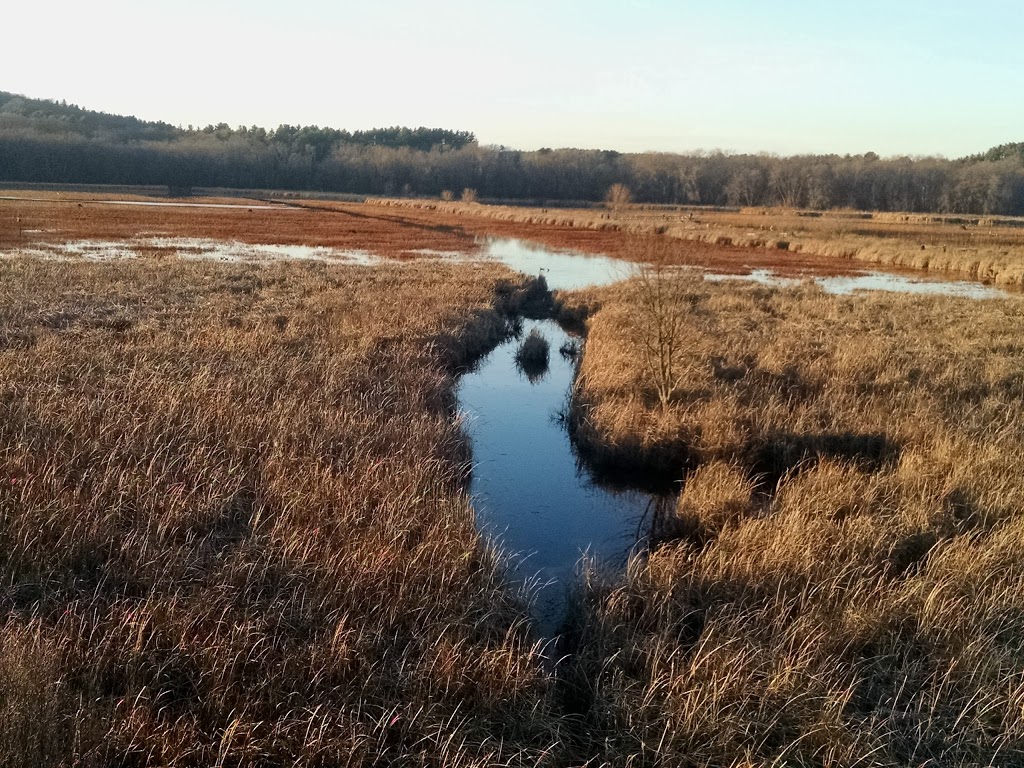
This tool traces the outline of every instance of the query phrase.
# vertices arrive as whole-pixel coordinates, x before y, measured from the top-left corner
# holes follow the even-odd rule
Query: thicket
[[[481,198],[601,202],[614,184],[626,185],[637,203],[730,206],[772,206],[1013,215],[1024,214],[1024,162],[1019,145],[1010,144],[962,160],[899,157],[883,159],[871,152],[859,155],[812,155],[789,157],[714,152],[685,155],[655,153],[631,154],[597,150],[543,149],[531,152],[479,146],[471,132],[399,127],[352,133],[336,129],[282,125],[274,131],[225,125],[181,128],[0,93],[0,180],[47,183],[164,184],[177,188],[198,187],[270,188],[389,195],[440,195],[446,190],[475,189]]]

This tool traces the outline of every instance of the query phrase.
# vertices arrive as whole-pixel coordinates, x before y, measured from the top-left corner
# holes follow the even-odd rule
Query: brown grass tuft
[[[658,539],[673,537],[683,538],[702,544],[713,538],[727,526],[737,524],[752,513],[754,485],[747,475],[740,469],[720,461],[715,461],[701,466],[689,475],[679,496],[674,514],[666,520],[656,522],[654,537]]]

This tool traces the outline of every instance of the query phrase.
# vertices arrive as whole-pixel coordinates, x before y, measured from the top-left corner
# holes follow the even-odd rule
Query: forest
[[[480,199],[555,204],[602,202],[613,183],[627,185],[635,202],[649,204],[834,209],[1011,215],[1024,215],[1024,143],[1009,143],[965,158],[915,157],[881,157],[869,151],[856,155],[804,155],[734,154],[718,151],[687,154],[635,153],[565,148],[528,151],[479,144],[473,132],[442,129],[393,127],[354,132],[317,126],[231,127],[226,124],[181,127],[97,112],[72,105],[0,92],[0,182],[166,185],[179,191],[199,187],[292,190],[398,196],[436,196],[448,191],[475,190]]]

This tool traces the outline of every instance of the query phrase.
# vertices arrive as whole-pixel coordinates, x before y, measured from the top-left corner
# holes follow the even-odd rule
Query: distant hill
[[[0,129],[40,135],[62,135],[104,140],[113,143],[144,142],[168,142],[204,135],[226,140],[235,136],[288,145],[312,146],[320,159],[342,143],[369,146],[406,147],[427,152],[436,146],[458,149],[477,141],[473,132],[434,128],[384,127],[352,132],[328,127],[282,125],[273,130],[256,127],[231,127],[224,123],[197,128],[180,128],[164,122],[143,121],[135,117],[109,114],[50,100],[34,99],[0,90]]]
[[[167,123],[144,121],[134,117],[114,115],[82,108],[62,102],[30,98],[7,92],[0,91],[0,128],[18,128],[44,134],[72,134],[90,138],[100,138],[115,142],[130,141],[169,141],[180,137],[184,132]]]

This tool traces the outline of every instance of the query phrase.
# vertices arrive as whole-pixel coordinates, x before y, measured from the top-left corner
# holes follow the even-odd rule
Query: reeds
[[[548,341],[535,327],[529,333],[516,350],[515,357],[517,368],[525,374],[531,382],[537,381],[547,373],[549,365],[549,356],[550,346]]]
[[[478,343],[461,338],[505,329],[491,308],[498,269],[481,267],[336,268],[315,264],[256,267],[172,262],[60,263],[27,260],[0,261],[0,567],[5,627],[0,644],[0,746],[9,765],[478,765],[536,763],[559,752],[553,681],[526,622],[526,598],[504,586],[500,558],[477,534],[465,491],[466,445],[451,414],[452,367]]]
[[[650,550],[637,556],[621,578],[590,569],[580,587],[571,623],[574,653],[566,678],[575,681],[595,762],[705,765],[1012,765],[1024,760],[1024,729],[1019,714],[1024,695],[1024,568],[1014,554],[1024,545],[1024,487],[1018,469],[1024,459],[1024,418],[1018,405],[1024,379],[1024,300],[977,301],[892,295],[828,296],[812,285],[786,290],[693,282],[678,363],[689,372],[667,411],[660,406],[654,384],[637,364],[633,341],[641,290],[632,284],[596,291],[586,299],[602,306],[591,318],[578,391],[592,434],[609,457],[629,457],[684,438],[676,460],[683,487],[676,507],[657,510]]]

